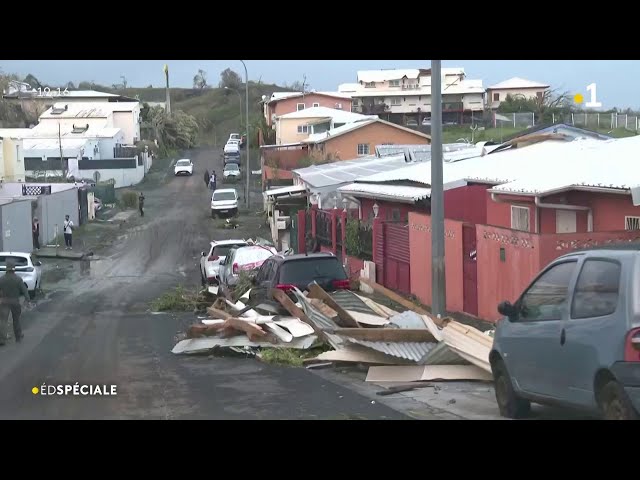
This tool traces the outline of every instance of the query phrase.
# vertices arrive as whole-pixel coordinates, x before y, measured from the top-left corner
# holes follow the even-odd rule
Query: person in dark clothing
[[[141,217],[145,216],[144,215],[144,202],[145,198],[142,192],[141,192],[139,196],[139,209]]]
[[[6,274],[0,278],[0,346],[5,344],[6,340],[6,329],[9,313],[11,313],[13,323],[14,337],[16,342],[20,342],[23,337],[20,320],[22,309],[20,303],[20,296],[25,296],[25,301],[29,301],[29,293],[26,286],[21,278],[16,275],[15,270],[15,266],[11,260],[8,260],[6,264]]]
[[[206,169],[204,175],[204,181],[206,186],[210,185],[209,184],[210,176],[208,169]]]
[[[213,171],[209,181],[209,187],[213,193],[216,189],[216,186],[217,176],[215,171]]]
[[[34,218],[33,221],[32,225],[32,229],[33,245],[35,250],[39,250],[40,248],[39,237],[40,231],[39,222],[37,218]]]

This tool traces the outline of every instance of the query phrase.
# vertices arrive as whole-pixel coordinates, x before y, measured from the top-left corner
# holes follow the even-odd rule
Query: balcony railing
[[[420,85],[416,84],[403,84],[402,86],[402,90],[416,90],[420,89]]]

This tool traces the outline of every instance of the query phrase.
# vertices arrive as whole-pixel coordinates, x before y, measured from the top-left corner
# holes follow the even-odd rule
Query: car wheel
[[[200,271],[201,281],[201,285],[204,286],[206,286],[207,282],[205,277],[201,269]]]
[[[37,290],[34,289],[34,290],[29,291],[29,296],[31,301],[32,300],[36,298],[36,296]]]
[[[613,380],[605,384],[602,389],[599,396],[600,400],[600,406],[604,420],[639,420],[638,412],[634,408],[628,396],[621,385],[617,381]]]
[[[519,397],[516,393],[511,382],[509,375],[503,362],[499,359],[492,368],[494,379],[496,400],[498,404],[501,416],[512,419],[525,418],[530,412],[531,405],[530,402]]]

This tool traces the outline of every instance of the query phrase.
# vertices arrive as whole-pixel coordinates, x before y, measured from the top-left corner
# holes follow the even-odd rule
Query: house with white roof
[[[515,97],[519,96],[528,99],[542,99],[545,93],[551,85],[518,77],[514,77],[498,83],[487,88],[486,102],[488,107],[492,109],[497,109],[501,102],[505,101],[508,95]]]
[[[353,111],[366,114],[376,114],[389,121],[408,126],[418,126],[430,119],[431,107],[431,69],[389,69],[381,70],[357,71],[357,83],[341,84],[338,89],[341,93],[352,95],[353,103]],[[484,105],[484,90],[481,80],[467,79],[463,68],[442,68],[442,99],[443,120],[463,123],[466,113],[469,117],[472,112],[482,112]]]
[[[321,107],[339,110],[343,110],[347,112],[351,112],[351,95],[338,92],[322,92],[313,91],[309,92],[275,92],[270,96],[264,96],[262,102],[264,115],[267,125],[275,128],[275,124],[276,118],[287,114],[306,109]]]
[[[20,128],[0,128],[0,179],[4,182],[25,182],[25,170],[23,158],[23,138],[30,135],[32,129]]]

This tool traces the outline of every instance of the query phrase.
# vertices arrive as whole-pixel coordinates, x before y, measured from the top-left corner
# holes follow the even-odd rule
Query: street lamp
[[[380,206],[376,203],[375,202],[372,208],[373,208],[374,218],[378,218],[379,210]]]
[[[245,201],[247,209],[249,208],[250,204],[250,177],[251,173],[250,166],[250,143],[249,120],[249,83],[247,68],[245,62],[242,60],[240,60],[243,65],[245,72],[245,96],[246,94],[245,105],[246,123],[245,127],[247,141],[246,154],[246,199]]]
[[[239,99],[240,117],[240,129],[242,129],[242,98],[240,93],[238,90],[225,86],[224,89],[226,90],[236,92],[234,93],[238,94]],[[239,132],[240,134],[243,132]]]

